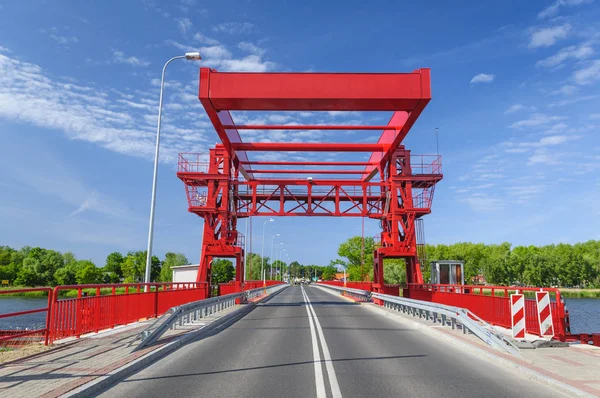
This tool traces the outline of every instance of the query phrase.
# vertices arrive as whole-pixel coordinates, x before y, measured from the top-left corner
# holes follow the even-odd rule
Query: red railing
[[[409,298],[449,305],[468,309],[484,320],[494,325],[511,328],[510,294],[516,291],[523,292],[531,292],[548,291],[554,299],[551,303],[554,330],[556,339],[565,340],[565,315],[564,304],[561,299],[560,290],[553,288],[538,288],[470,285],[442,285],[420,284],[408,284]],[[535,299],[525,299],[526,331],[532,334],[540,335],[537,310],[537,303]]]
[[[20,316],[37,313],[46,313],[45,320],[45,328],[30,329],[18,329],[0,330],[0,346],[20,345],[33,340],[40,341],[44,340],[46,345],[48,342],[48,334],[50,319],[49,315],[52,302],[53,293],[52,288],[46,287],[42,287],[40,288],[28,288],[20,289],[0,290],[0,295],[3,295],[33,292],[47,292],[47,306],[42,308],[15,312],[10,313],[0,314],[0,319]]]
[[[47,339],[50,343],[58,339],[69,337],[78,337],[84,334],[114,327],[161,315],[171,307],[206,298],[208,289],[207,283],[137,283],[139,284],[87,285],[56,286],[52,293],[53,300],[50,306],[50,320]],[[77,298],[58,300],[59,292],[66,290],[77,290]],[[87,295],[84,289],[95,289],[94,295]]]
[[[410,163],[411,165],[411,170],[413,175],[432,174],[442,174],[442,168],[441,155],[411,155]]]
[[[206,156],[198,153],[180,153],[178,159],[178,172],[187,172],[204,173],[208,173],[209,163]]]

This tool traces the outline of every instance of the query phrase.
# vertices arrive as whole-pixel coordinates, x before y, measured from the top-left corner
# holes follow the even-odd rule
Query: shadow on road
[[[315,361],[302,361],[300,362],[294,362],[270,365],[221,370],[215,371],[190,373],[170,375],[156,377],[140,378],[131,377],[130,379],[122,381],[123,383],[144,381],[170,379],[185,377],[190,377],[240,372],[279,368],[283,367],[303,365],[313,365]],[[332,359],[331,362],[367,361],[379,361],[405,359],[411,359],[428,357],[425,355],[406,355],[404,356],[388,356],[368,357]],[[321,360],[322,363],[326,362],[325,360]]]

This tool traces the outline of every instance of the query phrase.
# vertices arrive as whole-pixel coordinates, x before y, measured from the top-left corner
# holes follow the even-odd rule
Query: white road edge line
[[[315,379],[317,398],[326,398],[325,386],[318,343],[317,336],[315,328],[309,307],[308,299],[305,293],[303,288],[301,287],[302,294],[306,304],[307,317],[308,315],[310,330],[312,343],[314,360]]]
[[[307,294],[302,286],[301,286],[304,295],[314,319],[323,351],[323,354],[326,366],[326,370],[328,375],[330,387],[332,392],[333,398],[342,398],[341,392],[335,371],[332,361],[330,352],[327,345],[321,325],[319,320]]]

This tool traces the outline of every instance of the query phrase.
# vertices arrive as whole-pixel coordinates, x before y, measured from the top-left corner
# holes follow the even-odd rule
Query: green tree
[[[363,238],[360,236],[355,236],[340,245],[338,249],[338,255],[343,258],[336,261],[336,263],[346,267],[347,278],[352,281],[360,281],[368,279],[372,275],[373,261],[374,241],[372,237],[364,237],[364,251],[363,248]]]
[[[406,262],[402,259],[384,259],[384,282],[387,284],[406,284]]]
[[[123,278],[122,266],[124,259],[123,255],[119,252],[113,252],[107,256],[105,264],[104,271],[115,275],[118,279]]]
[[[212,278],[212,283],[214,284],[225,283],[231,281],[234,277],[234,267],[233,263],[229,260],[223,259],[216,259],[211,262]]]
[[[75,277],[78,284],[95,284],[100,282],[101,276],[101,272],[99,268],[97,268],[93,262],[89,260],[79,260],[77,263],[77,270],[75,274]]]
[[[15,281],[15,284],[19,286],[27,286],[34,287],[39,285],[39,279],[38,275],[32,266],[27,265],[21,268]]]
[[[321,276],[322,280],[332,280],[334,279],[337,272],[337,268],[332,265],[331,265],[324,267],[324,268]]]
[[[139,282],[141,275],[136,268],[135,258],[133,253],[129,253],[124,259],[121,267],[124,279],[124,282],[128,283]]]
[[[160,282],[172,282],[172,267],[184,265],[189,264],[189,262],[185,255],[180,253],[176,253],[168,252],[165,256],[165,260],[163,261],[160,273]],[[213,266],[214,268],[214,261]]]
[[[129,252],[121,266],[122,271],[125,282],[131,283],[136,282],[143,282],[145,278],[146,256],[147,251],[138,251],[136,252]],[[151,281],[156,281],[160,273],[161,262],[158,257],[152,255],[151,262]]]
[[[55,279],[58,285],[72,285],[77,283],[75,271],[74,267],[70,266],[66,266],[59,269],[55,272]]]

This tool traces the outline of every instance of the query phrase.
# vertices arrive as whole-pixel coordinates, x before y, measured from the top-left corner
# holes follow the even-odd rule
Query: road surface
[[[262,304],[231,326],[214,335],[192,343],[105,391],[101,397],[218,397],[392,397],[554,397],[563,395],[545,386],[518,376],[499,367],[411,329],[406,329],[396,322],[340,297],[335,296],[316,287],[292,286]]]

